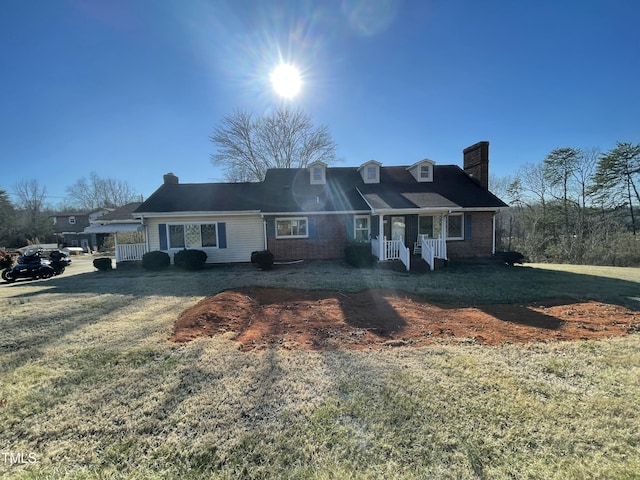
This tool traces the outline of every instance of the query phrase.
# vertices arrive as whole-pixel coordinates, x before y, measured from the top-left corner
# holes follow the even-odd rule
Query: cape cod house
[[[269,249],[278,260],[319,259],[343,258],[345,246],[352,242],[369,242],[373,253],[380,261],[400,259],[409,270],[411,261],[426,261],[432,269],[439,259],[490,257],[495,251],[495,213],[508,206],[488,190],[488,142],[479,142],[463,151],[463,168],[453,165],[437,165],[427,158],[409,166],[384,166],[373,159],[357,167],[330,167],[318,161],[305,168],[268,170],[263,183],[225,183],[181,184],[174,174],[165,175],[163,184],[132,213],[145,227],[148,250],[161,250],[171,254],[185,248],[204,249],[210,263],[249,262],[252,251]]]

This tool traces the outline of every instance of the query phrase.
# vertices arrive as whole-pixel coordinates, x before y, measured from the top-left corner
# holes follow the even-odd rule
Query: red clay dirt
[[[226,291],[204,299],[181,314],[170,341],[182,343],[204,336],[213,337],[231,332],[242,350],[273,348],[310,350],[375,349],[397,346],[422,346],[433,343],[455,341],[491,345],[545,341],[592,339],[629,334],[640,331],[640,313],[615,305],[590,301],[577,303],[571,300],[558,300],[527,305],[505,304],[460,307],[430,303],[417,296],[394,290],[371,290],[355,293],[264,288],[247,288]]]

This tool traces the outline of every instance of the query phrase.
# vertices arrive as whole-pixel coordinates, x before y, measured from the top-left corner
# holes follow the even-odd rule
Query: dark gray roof
[[[467,175],[460,167],[453,165],[434,165],[433,182],[417,182],[405,166],[395,167],[382,167],[380,174],[380,184],[362,184],[358,188],[369,204],[375,209],[405,209],[428,208],[499,208],[507,205]]]
[[[435,165],[433,182],[417,182],[405,166],[391,167],[380,167],[380,184],[364,184],[357,167],[335,167],[326,169],[326,185],[311,185],[309,169],[269,169],[263,183],[214,183],[192,184],[164,184],[136,209],[134,213],[189,212],[228,212],[259,211],[263,213],[345,212],[370,211],[369,205],[375,209],[462,208],[498,208],[508,206],[473,180],[460,167],[453,165]]]
[[[133,213],[187,212],[231,212],[260,211],[262,185],[258,183],[204,183],[202,184],[163,184],[144,202]]]
[[[309,212],[356,211],[366,211],[370,210],[367,204],[358,193],[355,187],[363,182],[356,168],[339,168],[326,168],[326,184],[320,185],[310,185],[310,174],[308,169],[269,169],[263,183],[264,187],[261,210],[266,213],[291,212]]]

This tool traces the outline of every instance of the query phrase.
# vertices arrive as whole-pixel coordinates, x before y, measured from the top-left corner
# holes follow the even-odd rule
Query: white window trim
[[[281,217],[275,219],[275,233],[276,239],[298,239],[309,238],[309,224],[308,217]],[[284,235],[282,236],[278,235],[278,221],[292,221],[295,220],[304,220],[306,223],[306,235]]]
[[[423,163],[418,166],[418,176],[421,181],[429,181],[432,179],[433,167],[431,164],[427,163]],[[427,168],[427,174],[425,177],[423,174],[423,168]]]
[[[465,221],[463,213],[453,213],[455,214],[450,214],[447,216],[446,227],[446,240],[464,240]],[[461,236],[457,237],[450,237],[449,234],[449,218],[451,218],[452,217],[460,217],[461,219]]]
[[[317,185],[325,184],[326,182],[326,172],[325,168],[321,165],[316,164],[311,166],[310,177],[310,184]],[[320,178],[316,180],[315,175],[316,169],[320,171]]]
[[[218,222],[168,222],[166,229],[166,236],[168,251],[178,251],[186,249],[219,249],[219,233]],[[187,245],[186,238],[184,238],[185,242],[185,247],[173,247],[170,245],[171,241],[170,230],[169,226],[174,226],[176,225],[180,225],[184,227],[188,225],[196,225],[200,226],[205,225],[215,225],[216,237],[216,246],[196,247],[191,247]],[[183,235],[187,236],[186,235],[186,229],[185,227]]]
[[[363,218],[367,220],[367,231],[366,238],[369,239],[371,238],[371,223],[370,216],[368,215],[357,215],[355,216],[354,217],[354,221],[353,225],[354,229],[353,231],[354,235],[354,240],[356,239],[358,230],[359,231],[364,231],[364,229],[358,229],[357,226],[357,220],[359,219],[363,219]]]
[[[69,216],[68,218],[68,222],[70,225],[74,225],[76,224],[76,220],[75,216]]]

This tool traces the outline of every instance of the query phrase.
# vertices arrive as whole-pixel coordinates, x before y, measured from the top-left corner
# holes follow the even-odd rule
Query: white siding
[[[249,262],[253,251],[265,250],[263,219],[258,216],[195,216],[191,217],[146,218],[145,223],[147,227],[149,251],[160,250],[159,229],[159,224],[182,223],[198,223],[221,222],[225,223],[227,248],[202,248],[207,254],[207,263],[218,263]],[[165,251],[170,255],[173,263],[173,255],[178,249]]]

